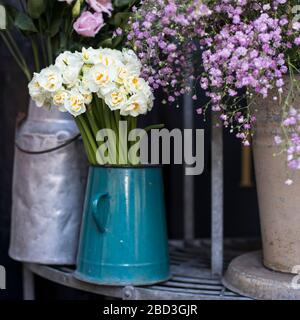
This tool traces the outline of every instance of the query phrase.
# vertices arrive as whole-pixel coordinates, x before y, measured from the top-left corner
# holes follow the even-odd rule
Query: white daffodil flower
[[[65,103],[69,95],[68,91],[63,89],[61,90],[59,90],[53,94],[53,104],[58,107],[60,111],[65,112],[67,111],[65,107]]]
[[[115,81],[117,84],[122,85],[125,83],[127,79],[131,74],[130,70],[123,64],[120,64],[117,68],[117,75]]]
[[[29,93],[32,98],[35,102],[38,107],[49,106],[50,95],[42,88],[38,81],[38,74],[35,73],[32,79],[29,83],[28,85]]]
[[[63,78],[63,83],[68,85],[69,86],[74,86],[78,79],[79,74],[81,70],[81,66],[70,66],[65,69],[62,74]]]
[[[142,78],[136,76],[132,76],[125,79],[124,85],[128,93],[133,94],[140,92],[144,94],[148,100],[148,108],[149,112],[152,109],[153,105],[154,96],[150,87],[146,81]]]
[[[95,64],[98,63],[100,63],[106,66],[106,67],[115,66],[115,67],[122,63],[122,58],[123,60],[122,54],[120,51],[112,49],[106,48],[102,49],[100,49],[96,58]]]
[[[55,62],[55,66],[58,68],[62,71],[69,67],[73,67],[78,66],[82,67],[82,66],[84,62],[82,58],[82,54],[79,52],[77,52],[73,53],[69,51],[65,51],[65,52],[60,54],[56,59]]]
[[[127,102],[125,106],[120,110],[120,114],[125,116],[129,115],[135,117],[139,116],[138,115],[147,113],[148,109],[148,101],[146,97],[143,93],[139,92],[130,97]]]
[[[132,94],[137,92],[142,89],[141,88],[143,79],[137,76],[129,76],[131,77],[127,77],[124,82],[124,85],[127,91]]]
[[[80,86],[79,84],[78,87],[77,87],[79,91],[82,95],[83,96],[85,105],[89,105],[92,101],[93,100],[93,96],[91,92],[85,87],[84,88],[82,81]]]
[[[33,96],[37,96],[43,93],[44,91],[40,85],[37,79],[38,74],[36,73],[34,73],[32,80],[29,82],[28,87],[30,96],[35,97]]]
[[[136,54],[135,54],[133,50],[127,49],[123,49],[122,53],[123,55],[123,62],[126,66],[131,72],[132,75],[140,75],[142,67],[142,65]]]
[[[48,92],[54,92],[58,90],[62,87],[62,78],[61,74],[59,70],[56,66],[51,65],[50,67],[44,69],[36,76],[38,82],[43,89]]]
[[[87,49],[83,47],[82,50],[81,54],[82,60],[85,64],[95,64],[95,63],[97,59],[98,54],[98,50],[91,47],[90,47]]]
[[[82,57],[81,53],[75,52],[77,53],[72,53],[68,51],[65,52],[61,54],[56,58],[55,65],[61,72],[63,80],[63,83],[69,85],[69,86],[73,86],[77,80],[82,67],[84,63],[82,59]]]
[[[105,96],[105,102],[111,110],[117,110],[121,108],[122,106],[126,104],[127,100],[127,95],[125,89],[121,87],[120,89],[116,89],[112,91]]]
[[[37,107],[42,107],[49,108],[51,104],[50,97],[45,94],[41,94],[36,96],[32,99],[34,100]]]
[[[116,76],[117,73],[115,68],[113,67],[108,68],[102,64],[98,64],[93,67],[85,74],[84,79],[90,91],[95,93],[100,91],[100,94],[104,96],[109,92],[115,88],[115,84],[112,82],[115,80]]]
[[[83,96],[79,91],[78,89],[74,89],[70,91],[69,95],[65,101],[64,108],[68,111],[75,117],[85,112],[86,111],[86,107],[84,102],[85,100]]]

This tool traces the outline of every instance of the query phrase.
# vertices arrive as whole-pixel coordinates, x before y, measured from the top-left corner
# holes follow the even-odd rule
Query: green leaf
[[[47,5],[47,1],[45,0],[28,0],[27,7],[27,11],[30,17],[35,18],[33,19],[38,19],[46,10]]]
[[[4,6],[2,5],[0,5],[0,30],[5,30],[7,25],[6,12],[6,10]]]
[[[64,16],[65,12],[61,6],[60,3],[55,3],[57,4],[53,7],[52,14],[51,22],[49,28],[46,25],[46,30],[45,28],[46,33],[52,37],[56,36],[60,30],[61,26],[63,26],[63,20],[67,18],[67,17]],[[68,14],[69,16],[69,11]]]
[[[139,3],[141,1],[139,0],[131,0],[129,4],[129,6],[130,8],[135,5]]]
[[[107,38],[107,39],[101,41],[98,45],[98,47],[104,47],[104,48],[106,47],[111,48],[112,46],[112,40],[111,38]]]
[[[131,14],[130,12],[118,12],[120,13],[116,13],[110,22],[113,25],[117,27],[119,27],[126,23],[127,23],[128,20]]]
[[[114,3],[114,7],[119,8],[127,6],[129,6],[132,1],[133,0],[115,0]]]
[[[53,37],[59,32],[62,21],[61,17],[56,18],[53,22],[52,22],[49,30],[48,31],[48,32],[51,38],[52,37]]]
[[[14,22],[15,26],[22,30],[22,31],[37,32],[37,30],[31,18],[27,15],[25,13],[19,12],[16,17]]]
[[[148,132],[153,129],[163,129],[165,126],[165,124],[158,124],[154,125],[150,125],[143,129],[146,131],[147,132]]]
[[[6,19],[6,29],[10,29],[14,24],[14,22],[15,18],[19,11],[14,7],[9,5],[5,5]]]
[[[114,38],[113,37],[112,46],[113,48],[117,48],[122,42],[124,40],[124,36],[118,36]]]

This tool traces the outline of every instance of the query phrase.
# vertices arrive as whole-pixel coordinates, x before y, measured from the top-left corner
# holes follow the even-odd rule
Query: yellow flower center
[[[131,80],[133,86],[136,88],[140,87],[139,86],[139,78],[137,77],[132,78],[132,82]]]
[[[81,107],[81,102],[79,98],[75,96],[74,96],[70,98],[71,102],[71,106],[74,111],[79,111]]]
[[[99,56],[100,62],[106,66],[110,66],[113,62],[113,58],[112,60],[109,56],[101,54]]]
[[[138,110],[139,108],[139,103],[135,102],[131,105],[133,106],[133,110]]]
[[[124,100],[123,95],[119,92],[113,92],[114,93],[111,93],[112,102],[115,106],[116,105],[120,103]]]
[[[56,84],[56,80],[57,80],[55,75],[54,74],[50,74],[47,79],[47,87],[50,89],[55,89]]]
[[[89,60],[89,54],[86,50],[85,53],[84,51],[82,56],[84,60]]]
[[[102,79],[104,75],[102,73],[98,73],[96,76],[96,80],[98,81],[102,81],[100,80]]]
[[[55,94],[54,99],[53,99],[55,104],[58,105],[64,104],[63,103],[65,99],[66,95],[66,93],[64,92],[59,93]]]
[[[122,84],[127,74],[127,70],[125,68],[121,67],[118,70],[118,76],[116,81],[121,84]]]
[[[99,72],[97,74],[96,72],[95,79],[96,83],[101,84],[105,84],[109,82],[109,76],[104,74],[105,73]]]
[[[34,87],[37,89],[41,88],[40,87],[39,83],[37,81],[35,82],[34,83]]]

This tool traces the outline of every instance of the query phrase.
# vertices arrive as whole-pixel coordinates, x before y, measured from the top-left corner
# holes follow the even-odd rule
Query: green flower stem
[[[52,64],[53,62],[53,58],[52,45],[50,36],[48,36],[47,39],[47,48],[48,56],[49,64]]]
[[[127,163],[127,151],[125,150],[125,146],[121,143],[120,142],[119,135],[120,125],[119,127],[120,117],[120,111],[116,110],[117,111],[113,111],[113,117],[116,125],[117,147],[119,154],[119,163]]]
[[[40,70],[39,53],[39,51],[35,40],[33,39],[31,39],[31,42],[33,54],[35,64],[35,68],[36,72],[39,72]]]
[[[122,157],[122,153],[120,149],[119,151],[119,125],[115,118],[115,115],[114,115],[116,111],[112,111],[107,115],[110,117],[110,121],[112,128],[112,129],[115,133],[116,139],[116,145],[117,159],[118,163],[121,163]]]
[[[75,121],[80,132],[84,143],[84,147],[88,158],[89,163],[93,165],[94,164],[93,154],[91,150],[91,146],[89,142],[88,138],[85,132],[83,126],[82,128],[81,120],[80,122],[79,117],[75,117]]]
[[[115,120],[119,128],[120,115],[120,111],[118,110],[117,110],[113,112],[115,113],[114,114]]]
[[[86,114],[83,114],[81,118],[80,116],[80,120],[82,124],[88,138],[93,151],[96,155],[97,145],[93,136],[92,130],[89,124],[89,122],[86,116]]]
[[[0,34],[5,44],[16,62],[25,75],[29,82],[31,79],[31,74],[26,64],[25,66],[22,60],[23,59],[20,59],[10,43],[2,32],[0,32]]]
[[[107,132],[108,138],[108,143],[109,147],[112,151],[114,149],[116,150],[117,164],[118,162],[119,156],[117,140],[118,140],[117,135],[117,131],[119,131],[115,128],[113,116],[113,112],[109,110],[109,109],[104,103],[104,101],[101,101],[102,107],[103,107],[103,111],[105,126],[108,129],[110,129],[114,131],[115,133],[116,141],[116,145],[114,146],[110,145],[110,141],[113,141],[110,130]],[[115,164],[111,158],[110,162],[111,164]]]
[[[129,132],[137,128],[137,118],[135,117],[128,116],[128,130]],[[129,142],[129,149],[133,143],[134,142]]]
[[[80,123],[88,141],[91,147],[90,149],[91,155],[92,153],[93,164],[97,164],[96,158],[97,146],[93,137],[86,119],[84,116],[85,115],[81,115],[77,117],[80,122]]]
[[[9,30],[5,30],[5,33],[13,48],[16,54],[17,55],[24,66],[25,67],[29,70],[29,68],[24,58],[24,56],[21,52],[19,48],[19,47],[14,39],[11,34]]]
[[[92,106],[91,110],[94,116],[98,126],[99,130],[104,128],[104,125],[101,112],[101,106],[99,106],[99,103],[97,98],[94,98],[94,102]]]
[[[43,62],[45,66],[49,65],[49,62],[47,58],[46,47],[45,49],[45,44],[43,36],[42,20],[40,17],[38,20],[39,28],[39,32],[40,44],[42,51]]]
[[[47,35],[46,40],[47,38],[46,46],[47,44],[47,49],[49,64],[52,64],[53,62],[53,56],[52,43],[50,35]],[[51,16],[50,18],[51,13],[47,11],[46,12],[46,19],[49,30],[51,26]]]
[[[99,129],[95,121],[94,115],[92,113],[91,106],[88,106],[86,113],[87,117],[90,127],[92,130],[93,135],[96,142],[97,144],[96,136],[97,138],[97,134],[99,130]]]
[[[113,129],[111,122],[111,111],[109,111],[107,106],[104,104],[103,100],[99,100],[100,104],[101,104],[103,117],[106,130],[107,129]],[[110,143],[112,140],[111,132],[109,131],[107,131],[108,139],[108,145],[110,150],[113,150],[113,146],[110,145]],[[109,160],[110,164],[114,164],[113,161],[113,159],[109,158]],[[110,152],[109,155],[110,157]]]
[[[128,132],[129,132],[137,128],[137,118],[135,117],[129,116],[127,117],[128,127]],[[129,149],[136,143],[132,141],[128,141],[128,152],[129,150]],[[136,162],[135,160],[134,162]]]
[[[100,130],[105,128],[105,123],[104,123],[102,106],[100,102],[100,99],[96,96],[94,96],[94,102],[91,109],[93,115],[97,124],[97,126],[99,129]],[[98,142],[98,144],[102,145],[105,142]]]
[[[89,106],[87,109],[86,113],[88,121],[94,137],[94,140],[98,146],[99,147],[104,143],[101,141],[97,141],[97,134],[99,130],[100,130],[98,124],[97,126],[97,121],[95,121],[95,117],[92,111],[92,110],[94,106]],[[100,152],[99,155],[100,156],[101,156]],[[96,160],[97,162],[97,157]]]

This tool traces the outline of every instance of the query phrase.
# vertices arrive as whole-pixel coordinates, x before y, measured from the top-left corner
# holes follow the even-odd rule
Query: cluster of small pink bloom
[[[230,126],[232,131],[237,130],[237,137],[243,139],[245,145],[249,144],[247,138],[255,118],[249,108],[250,100],[246,103],[241,98],[252,98],[253,94],[257,94],[267,97],[271,89],[277,87],[279,95],[284,85],[284,76],[288,71],[289,65],[287,59],[287,52],[300,44],[299,30],[300,26],[299,22],[292,23],[292,19],[288,15],[287,6],[291,5],[285,0],[261,1],[253,0],[217,0],[211,2],[211,9],[213,13],[210,17],[212,28],[206,29],[207,35],[201,39],[201,43],[205,50],[202,55],[205,72],[201,79],[201,85],[210,99],[209,104],[204,108],[211,107],[213,111],[220,111],[222,120],[225,126]],[[213,25],[213,21],[219,21],[219,26]]]
[[[129,24],[128,40],[137,53],[143,65],[143,75],[154,89],[163,88],[168,94],[168,101],[173,102],[181,95],[191,90],[189,83],[193,80],[196,73],[199,74],[195,69],[199,69],[200,63],[193,63],[192,59],[197,47],[194,40],[205,35],[202,25],[203,17],[210,15],[210,9],[200,1],[190,0],[185,1],[177,0],[144,0],[140,8],[135,13]]]

